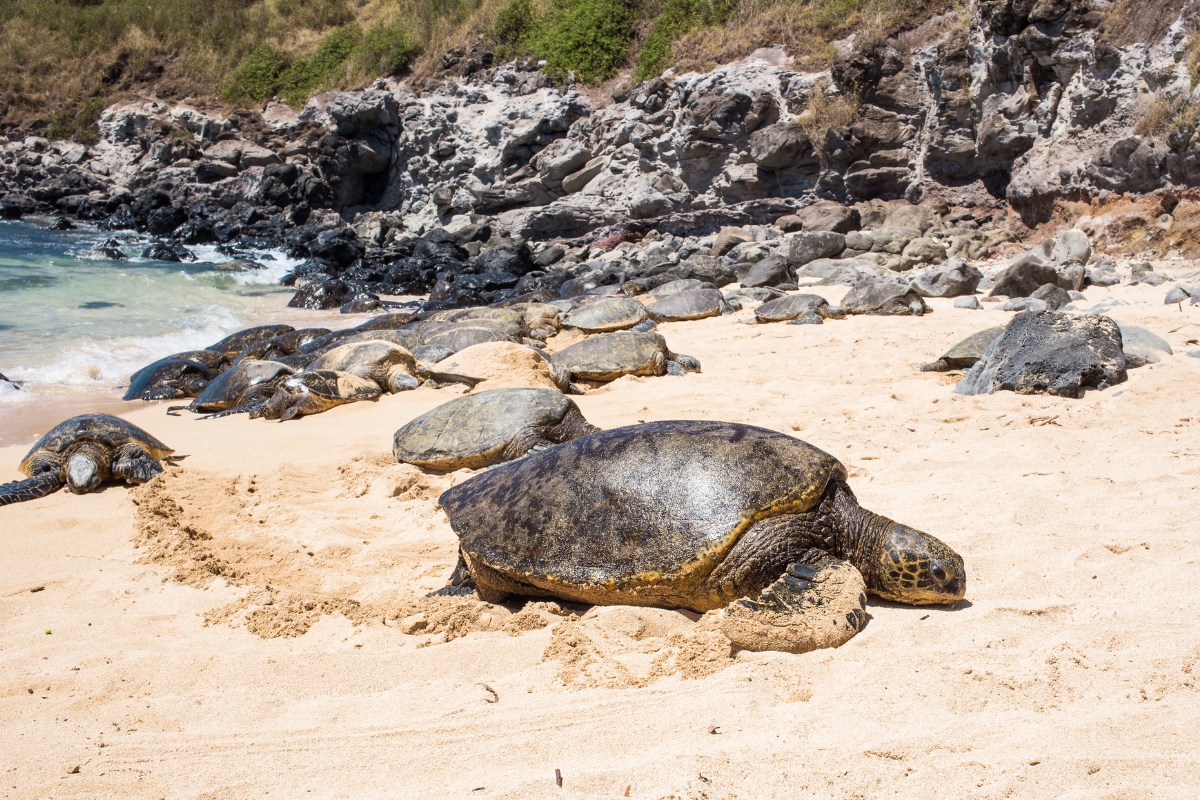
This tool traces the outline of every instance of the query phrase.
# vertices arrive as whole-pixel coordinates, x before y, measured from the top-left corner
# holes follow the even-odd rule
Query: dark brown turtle
[[[601,605],[622,604],[683,608],[698,612],[725,608],[722,629],[735,644],[746,649],[797,652],[839,645],[854,635],[866,621],[866,594],[914,605],[950,603],[964,597],[966,576],[962,558],[938,539],[861,508],[846,482],[846,470],[836,458],[800,440],[757,427],[724,422],[674,421],[631,426],[589,435],[477,475],[443,493],[439,500],[460,540],[460,563],[444,593],[459,593],[474,587],[483,601],[498,602],[510,595],[552,597]]]
[[[127,401],[140,399],[146,401],[194,397],[202,393],[216,374],[202,364],[191,360],[168,358],[153,363],[137,371],[130,379],[130,385],[122,399]]]
[[[416,360],[407,349],[388,341],[370,340],[342,344],[322,354],[308,365],[310,371],[331,370],[353,374],[376,383],[382,391],[393,393],[417,388],[419,382],[416,377]]]
[[[144,483],[163,471],[161,462],[173,460],[173,450],[142,429],[122,419],[106,414],[88,414],[69,419],[56,426],[36,443],[18,467],[29,479],[0,485],[0,506],[46,496],[65,485],[75,494],[92,492],[100,483],[111,478],[134,484]]]
[[[980,331],[957,343],[936,361],[917,365],[921,371],[928,371],[945,372],[951,370],[966,369],[971,367],[982,358],[991,342],[1004,332],[1004,326],[999,326]]]
[[[250,417],[284,421],[294,418],[321,413],[339,405],[366,400],[377,400],[383,392],[375,381],[346,372],[330,370],[314,370],[289,376],[280,381],[271,397],[262,405],[250,411]]]
[[[222,354],[231,359],[252,345],[267,341],[281,335],[295,330],[291,325],[267,325],[254,327],[236,332],[205,349]]]
[[[708,288],[698,288],[670,294],[662,298],[647,308],[648,317],[656,322],[683,321],[718,316],[731,310],[719,290]]]
[[[257,410],[272,396],[278,383],[296,372],[292,368],[275,361],[246,360],[216,377],[203,392],[188,406],[169,407],[168,413],[183,409],[206,414],[205,419]]]

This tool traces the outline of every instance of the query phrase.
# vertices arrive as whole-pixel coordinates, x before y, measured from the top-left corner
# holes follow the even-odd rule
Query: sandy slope
[[[190,457],[164,481],[133,491],[118,486],[83,498],[61,494],[0,512],[0,797],[678,797],[1195,797],[1200,785],[1196,732],[1200,717],[1200,545],[1193,500],[1200,477],[1200,361],[1183,354],[1200,335],[1200,308],[1163,307],[1161,288],[1089,289],[1089,297],[1146,301],[1113,314],[1167,337],[1178,353],[1163,364],[1132,370],[1127,384],[1077,400],[1016,396],[956,397],[951,377],[913,370],[968,333],[1006,321],[1008,313],[955,310],[944,300],[925,318],[853,318],[820,326],[748,326],[733,317],[661,326],[673,349],[700,357],[705,372],[681,378],[626,379],[577,399],[587,418],[603,427],[673,417],[749,422],[800,436],[843,459],[863,505],[940,536],[965,555],[969,602],[951,611],[872,603],[867,629],[841,649],[802,655],[736,653],[681,613],[654,610],[430,604],[420,596],[443,583],[454,560],[455,540],[435,497],[468,474],[430,475],[390,462],[390,436],[399,425],[457,393],[427,388],[281,425],[236,418],[200,423],[150,406],[128,416]],[[11,478],[25,448],[0,449],[0,477]],[[426,632],[406,635],[416,613],[425,613]]]

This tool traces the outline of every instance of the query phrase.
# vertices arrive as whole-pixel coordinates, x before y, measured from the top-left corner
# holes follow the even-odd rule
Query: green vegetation
[[[672,58],[671,44],[685,35],[703,28],[724,25],[736,8],[737,0],[665,0],[661,13],[655,21],[641,48],[638,59],[636,74],[637,80],[644,80],[658,76],[670,65]]]
[[[545,70],[556,80],[564,80],[570,72],[585,83],[595,83],[613,77],[626,63],[634,38],[633,28],[638,18],[637,0],[552,0],[542,9],[536,8],[531,0],[511,0],[497,15],[488,35],[498,46],[497,57],[504,58],[525,54],[547,61]]]

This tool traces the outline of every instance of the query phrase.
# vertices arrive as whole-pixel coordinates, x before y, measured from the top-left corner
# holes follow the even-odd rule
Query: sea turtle
[[[902,284],[890,282],[857,284],[842,298],[842,306],[848,314],[896,315],[922,315],[931,311],[916,290]]]
[[[820,324],[827,318],[841,318],[845,315],[840,308],[831,306],[825,298],[814,294],[794,294],[767,301],[754,310],[757,323],[768,323],[784,321],[792,321],[798,324]]]
[[[375,316],[353,329],[359,331],[374,330],[394,330],[402,327],[412,322],[416,317],[415,312],[397,312]]]
[[[569,346],[553,355],[554,361],[568,371],[574,379],[597,381],[610,381],[627,374],[660,376],[666,374],[681,375],[689,371],[700,371],[700,362],[691,356],[672,353],[661,334],[622,331],[590,337]]]
[[[652,297],[659,299],[672,295],[697,289],[717,289],[711,282],[688,278],[669,281],[649,290],[648,294]]]
[[[234,360],[235,364],[248,359],[265,360],[275,360],[300,353],[302,348],[309,343],[330,333],[330,329],[320,328],[294,330],[268,340],[262,341],[248,347],[237,355]]]
[[[999,326],[986,329],[978,332],[957,343],[936,361],[917,365],[920,371],[946,372],[951,370],[966,369],[972,366],[982,358],[991,342],[1004,332],[1004,326]]]
[[[142,429],[122,419],[106,414],[89,414],[72,418],[57,425],[37,442],[19,465],[20,471],[29,479],[0,485],[0,506],[46,496],[66,484],[74,494],[90,493],[107,478],[120,478],[131,484],[144,483],[162,472],[161,462],[174,460],[173,450]]]
[[[166,358],[153,363],[139,370],[131,377],[129,387],[122,399],[127,401],[140,399],[145,401],[197,397],[208,385],[216,373],[195,361],[182,359]]]
[[[522,457],[531,450],[570,440],[599,430],[586,421],[573,401],[559,392],[545,389],[509,388],[472,393],[449,401],[416,418],[398,430],[394,435],[393,452],[397,460],[436,470],[476,469]]]
[[[297,417],[321,413],[339,405],[366,400],[377,400],[382,394],[380,387],[375,381],[349,373],[327,369],[321,369],[290,375],[279,382],[270,398],[250,412],[251,418],[263,418],[284,421]]]
[[[269,340],[281,335],[296,330],[290,325],[266,325],[254,327],[236,332],[209,346],[208,350],[224,354],[231,359],[252,345]]]
[[[854,635],[866,621],[866,591],[888,600],[917,605],[951,603],[964,596],[966,576],[962,558],[938,539],[861,508],[846,482],[847,471],[835,457],[792,437],[749,425],[706,421],[668,421],[625,427],[593,434],[473,477],[444,492],[439,500],[460,540],[460,561],[445,592],[457,594],[474,587],[483,601],[499,602],[509,595],[554,597],[600,605],[622,604],[682,608],[700,612],[725,608],[721,629],[736,645],[745,649],[796,652],[839,645]]]
[[[690,320],[718,316],[730,310],[720,291],[710,288],[698,288],[671,294],[662,298],[647,308],[647,314],[653,321],[660,322]]]
[[[647,319],[646,307],[638,301],[627,297],[608,297],[573,308],[562,320],[563,327],[577,328],[588,333],[598,333],[616,331],[630,328]]]
[[[456,352],[480,343],[499,341],[520,341],[526,331],[523,324],[514,323],[508,320],[492,319],[474,319],[461,322],[430,323],[419,331],[424,345],[449,347]]]
[[[208,414],[208,418],[256,410],[273,395],[276,385],[285,378],[295,373],[294,369],[275,361],[246,360],[216,377],[203,392],[188,406],[169,407],[169,413],[183,408],[195,412]]]
[[[10,386],[14,389],[21,389],[21,384],[17,381],[13,380],[0,373],[0,384],[6,384]]]
[[[392,342],[375,340],[342,344],[322,354],[308,365],[308,371],[331,370],[353,374],[376,383],[381,390],[393,393],[417,388],[419,382],[414,376],[416,372],[416,360],[408,350]]]

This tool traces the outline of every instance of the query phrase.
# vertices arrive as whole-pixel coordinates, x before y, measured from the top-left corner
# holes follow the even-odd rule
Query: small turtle
[[[665,340],[660,334],[622,331],[590,337],[567,347],[553,355],[554,361],[568,371],[574,379],[597,381],[610,381],[625,375],[639,375],[660,376],[665,374],[682,375],[689,371],[700,372],[700,363],[694,357],[672,353],[668,348]]]
[[[972,366],[982,358],[991,342],[1004,332],[1004,326],[999,326],[980,331],[957,343],[936,361],[917,365],[918,370],[925,372],[944,372],[952,370],[966,369]]]
[[[814,323],[819,324],[826,318],[840,318],[845,316],[840,308],[832,307],[825,298],[812,294],[797,294],[783,296],[764,303],[755,310],[755,318],[758,323],[768,323],[784,321],[795,321],[801,324]]]
[[[853,287],[843,298],[842,306],[848,314],[896,315],[923,315],[930,310],[916,290],[902,284],[890,282],[859,284]]]
[[[577,328],[588,333],[601,333],[628,329],[647,319],[646,307],[638,301],[627,297],[607,297],[572,309],[562,320],[563,327]]]
[[[56,426],[36,443],[18,467],[29,479],[0,485],[0,505],[35,499],[52,493],[66,484],[74,494],[90,493],[104,480],[117,477],[131,484],[144,483],[163,471],[161,462],[175,460],[174,451],[142,429],[122,419],[106,414],[88,414],[69,419]]]
[[[689,320],[718,316],[731,310],[719,290],[708,288],[701,288],[679,292],[663,297],[647,308],[647,315],[656,322],[678,321]]]
[[[167,412],[173,412],[184,408],[194,412],[208,414],[204,419],[252,411],[256,410],[273,395],[276,385],[285,378],[295,373],[294,369],[275,361],[247,360],[219,375],[209,385],[189,406],[170,407]]]
[[[601,605],[623,604],[680,608],[701,612],[725,608],[721,628],[734,644],[745,649],[796,652],[840,645],[860,630],[866,620],[866,594],[913,605],[953,603],[964,596],[966,576],[962,558],[940,540],[861,508],[846,482],[846,468],[831,455],[792,437],[748,425],[705,421],[670,421],[631,426],[590,435],[473,477],[449,489],[438,498],[460,540],[460,562],[445,593],[460,593],[474,587],[483,601],[498,602],[508,596],[551,597]]]
[[[267,341],[281,335],[295,330],[291,325],[267,325],[254,327],[233,333],[205,349],[224,354],[231,359],[252,345]]]
[[[570,440],[599,430],[586,421],[573,401],[559,392],[545,389],[509,388],[472,393],[447,402],[414,419],[395,433],[393,451],[397,460],[436,470],[476,469],[522,457],[531,450]]]
[[[290,375],[279,382],[270,398],[250,412],[250,417],[284,421],[297,417],[321,413],[339,405],[366,400],[376,400],[382,395],[381,389],[375,381],[349,373],[327,369],[322,369]]]
[[[196,361],[168,358],[150,364],[131,376],[129,388],[122,399],[127,401],[140,399],[146,401],[196,397],[206,388],[216,374]]]
[[[417,368],[415,358],[407,349],[391,342],[375,340],[342,344],[322,354],[308,365],[309,371],[331,370],[353,374],[376,383],[382,391],[393,393],[417,388],[419,381],[414,377]]]

